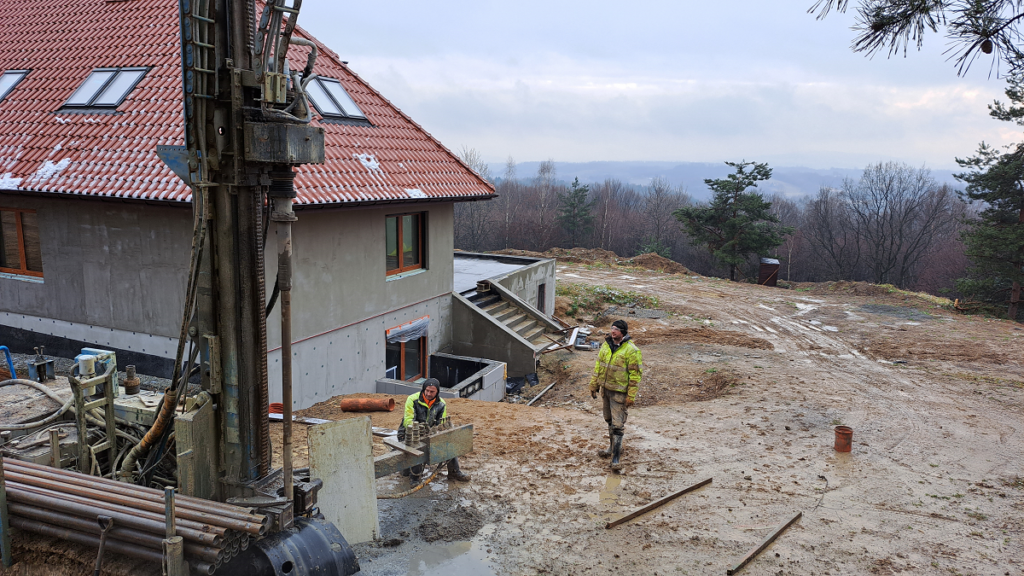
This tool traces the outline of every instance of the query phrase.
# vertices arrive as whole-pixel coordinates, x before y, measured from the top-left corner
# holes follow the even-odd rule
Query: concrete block
[[[337,527],[350,545],[378,539],[380,534],[377,504],[370,417],[362,416],[310,427],[308,434],[309,459],[311,476],[322,479],[324,485],[318,494],[318,504],[325,517]]]

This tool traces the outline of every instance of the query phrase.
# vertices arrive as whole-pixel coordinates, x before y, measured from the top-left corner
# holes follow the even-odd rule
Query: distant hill
[[[611,177],[630,184],[645,185],[659,175],[666,178],[674,185],[682,184],[690,195],[698,200],[710,199],[710,192],[704,182],[705,178],[723,178],[732,171],[723,163],[600,161],[579,163],[569,162],[555,162],[557,180],[568,183],[576,176],[583,183],[601,182]],[[804,167],[772,166],[774,178],[758,186],[767,194],[778,192],[794,198],[816,194],[819,188],[824,185],[838,187],[846,177],[858,179],[864,169],[848,168],[814,169]],[[517,165],[517,177],[522,180],[529,180],[536,175],[540,162],[522,162]],[[932,176],[939,182],[962,188],[961,184],[954,179],[952,170],[932,170]],[[504,172],[504,164],[489,164],[492,176],[499,179]]]

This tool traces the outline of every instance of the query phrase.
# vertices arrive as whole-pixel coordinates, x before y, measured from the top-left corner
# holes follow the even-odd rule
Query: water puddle
[[[486,576],[496,574],[487,559],[485,551],[479,549],[481,545],[470,541],[464,541],[446,545],[432,546],[418,551],[411,556],[407,576],[448,576],[461,574]]]

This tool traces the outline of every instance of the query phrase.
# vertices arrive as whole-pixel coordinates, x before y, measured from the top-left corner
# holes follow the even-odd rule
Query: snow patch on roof
[[[6,190],[18,189],[22,181],[22,178],[14,178],[10,172],[0,175],[0,189],[8,189]]]
[[[381,171],[380,164],[373,154],[353,154],[354,158],[358,159],[365,168],[372,173],[376,173]]]
[[[45,160],[42,165],[29,179],[31,181],[40,181],[48,179],[58,174],[70,165],[70,159],[66,158],[54,163],[49,160]]]
[[[427,196],[422,190],[418,189],[403,189],[408,194],[410,198],[426,198]]]

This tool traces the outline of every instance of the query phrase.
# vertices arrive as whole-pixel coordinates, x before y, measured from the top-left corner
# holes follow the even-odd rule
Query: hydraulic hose
[[[440,462],[437,466],[431,476],[429,477],[420,484],[410,489],[403,492],[390,494],[377,495],[377,499],[398,499],[412,494],[421,489],[433,480],[439,472],[441,467],[447,463],[445,462]]]
[[[59,396],[49,387],[34,381],[25,379],[11,379],[0,382],[0,387],[16,385],[21,385],[35,388],[62,405],[56,412],[39,421],[21,424],[0,424],[0,430],[9,431],[14,431],[27,430],[40,427],[50,423],[61,417],[65,413],[69,410],[74,402],[74,395],[71,395],[66,401]]]
[[[140,442],[133,447],[121,464],[120,473],[122,477],[129,478],[139,458],[149,452],[153,445],[160,441],[165,431],[173,420],[173,416],[177,403],[177,395],[183,388],[176,390],[168,388],[165,392],[159,412],[152,426]]]

